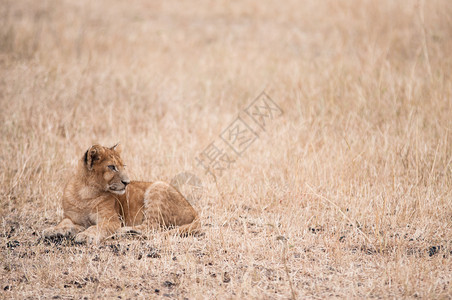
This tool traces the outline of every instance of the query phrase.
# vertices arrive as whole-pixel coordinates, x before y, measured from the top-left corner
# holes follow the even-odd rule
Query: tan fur
[[[64,189],[63,198],[64,219],[56,226],[44,230],[43,235],[48,238],[61,236],[70,237],[75,237],[76,242],[98,243],[109,236],[116,233],[126,233],[132,231],[140,232],[178,226],[168,234],[191,234],[197,232],[200,226],[198,215],[191,205],[175,188],[164,182],[147,182],[129,181],[124,169],[124,165],[116,146],[109,148],[94,144],[85,154],[80,161],[73,177],[69,181]]]

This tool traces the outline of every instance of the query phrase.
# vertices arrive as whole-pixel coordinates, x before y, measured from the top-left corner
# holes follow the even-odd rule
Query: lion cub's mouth
[[[125,188],[124,188],[120,190],[114,190],[110,189],[110,193],[111,192],[115,194],[121,195],[125,193]]]

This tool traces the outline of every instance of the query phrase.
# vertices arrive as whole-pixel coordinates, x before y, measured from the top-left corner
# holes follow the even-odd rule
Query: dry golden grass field
[[[451,299],[452,295],[452,4],[451,0],[414,1],[371,0],[241,1],[56,1],[2,0],[0,4],[0,299],[71,299],[116,298],[235,299],[406,298]],[[195,197],[189,197],[190,184],[181,188],[201,216],[203,231],[199,236],[164,238],[160,233],[139,237],[114,237],[99,245],[78,245],[67,239],[59,242],[43,240],[42,230],[59,222],[63,214],[61,201],[64,184],[88,147],[95,143],[110,146],[119,141],[130,179],[171,181],[179,172],[193,173],[202,183]],[[250,138],[241,137],[239,155],[227,143],[229,131],[238,121],[249,126]],[[271,107],[259,106],[263,116],[253,119],[246,113],[262,100]],[[212,159],[208,173],[198,161]],[[221,170],[219,156],[233,160]],[[213,161],[214,146],[223,152]],[[252,102],[264,91],[268,97]]]

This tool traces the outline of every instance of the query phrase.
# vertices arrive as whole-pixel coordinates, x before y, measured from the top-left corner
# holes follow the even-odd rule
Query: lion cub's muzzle
[[[122,195],[123,194],[124,194],[126,187],[130,182],[129,178],[125,175],[122,175],[120,181],[121,182],[116,182],[111,184],[108,186],[108,190],[113,193]]]

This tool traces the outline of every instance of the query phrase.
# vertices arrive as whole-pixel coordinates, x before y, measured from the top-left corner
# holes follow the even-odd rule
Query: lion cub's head
[[[97,145],[93,145],[88,149],[84,155],[83,160],[84,165],[88,173],[89,181],[97,186],[104,191],[111,192],[117,194],[124,194],[126,186],[130,181],[124,170],[124,165],[119,153],[120,151],[116,149],[116,145],[110,148]]]

